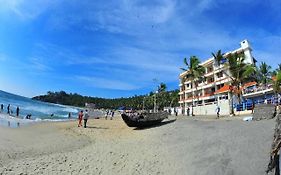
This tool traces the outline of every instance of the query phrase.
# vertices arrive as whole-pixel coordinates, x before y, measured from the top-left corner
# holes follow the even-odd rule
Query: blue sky
[[[54,91],[63,90],[84,95],[110,98],[148,93],[154,89],[156,84],[153,79],[166,83],[169,89],[178,89],[178,76],[183,65],[183,58],[196,55],[203,61],[210,57],[211,53],[221,49],[225,51],[233,50],[239,47],[240,40],[248,39],[253,47],[253,55],[259,62],[265,61],[274,68],[281,62],[281,0],[226,0],[222,1],[212,0],[149,0],[144,1],[134,0],[82,0],[0,0],[0,89],[29,97],[45,93],[50,90]]]

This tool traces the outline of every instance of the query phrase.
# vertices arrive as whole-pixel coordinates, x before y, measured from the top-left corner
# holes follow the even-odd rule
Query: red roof
[[[250,82],[246,83],[243,87],[244,88],[246,88],[257,84],[257,82]]]
[[[230,86],[229,85],[225,85],[218,90],[214,92],[214,94],[218,94],[228,92],[230,91]]]

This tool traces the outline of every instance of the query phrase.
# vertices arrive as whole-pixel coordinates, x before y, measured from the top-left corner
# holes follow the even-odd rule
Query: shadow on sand
[[[91,126],[87,126],[87,128],[94,129],[108,129],[110,128],[103,127],[99,127]]]
[[[144,127],[139,127],[133,129],[135,130],[143,130],[153,128],[160,127],[160,126],[175,122],[177,119],[171,119],[173,120],[164,121],[158,124],[152,126]]]

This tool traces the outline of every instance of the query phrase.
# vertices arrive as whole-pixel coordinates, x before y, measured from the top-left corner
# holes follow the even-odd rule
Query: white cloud
[[[44,63],[45,60],[41,58],[37,58],[34,57],[30,58],[30,62],[28,64],[27,69],[32,69],[33,71],[35,70],[41,72],[51,71],[52,69],[48,64]]]
[[[93,87],[106,89],[121,90],[134,90],[140,88],[137,86],[135,86],[129,83],[128,84],[125,76],[123,81],[117,80],[108,79],[99,77],[81,76],[76,76],[75,78],[80,81],[84,82],[87,85]]]
[[[34,19],[47,10],[52,6],[53,6],[59,3],[61,1],[57,0],[39,0],[41,1],[33,0],[0,0],[0,4],[1,4],[0,8],[0,12],[7,12],[15,15],[21,19],[23,20],[27,20]]]
[[[87,34],[91,37],[105,33],[111,36],[109,38],[104,38],[112,42],[110,46],[104,45],[104,52],[95,54],[85,52],[81,52],[75,48],[71,50],[65,46],[47,43],[42,43],[36,45],[29,61],[31,68],[39,72],[47,72],[53,70],[53,65],[69,66],[78,65],[84,66],[81,74],[77,75],[78,79],[92,86],[103,88],[113,87],[119,89],[134,89],[138,87],[143,87],[156,78],[160,81],[169,82],[176,81],[180,70],[178,68],[183,66],[182,59],[193,55],[199,56],[203,61],[211,56],[211,52],[221,49],[227,51],[238,48],[241,40],[248,38],[253,43],[254,51],[253,53],[257,59],[266,60],[270,57],[278,59],[281,54],[278,47],[281,45],[280,37],[265,32],[258,28],[254,28],[241,26],[230,29],[224,26],[220,21],[212,20],[203,12],[205,12],[215,7],[225,6],[229,1],[225,2],[220,2],[212,0],[185,1],[175,0],[132,1],[128,0],[104,1],[93,1],[89,0],[81,1],[74,0],[68,1],[56,1],[16,0],[6,1],[0,0],[0,11],[5,10],[16,15],[21,19],[32,20],[50,10],[46,18],[47,24],[45,24],[51,32],[62,31],[70,31],[79,27],[79,30],[86,30]],[[239,3],[247,3],[246,5],[256,2],[252,0],[243,1],[239,0]],[[78,47],[84,44],[78,42],[73,44]],[[89,51],[91,48],[91,44],[85,46]],[[84,71],[89,73],[90,76],[84,76]],[[275,6],[281,3],[276,1]],[[0,54],[0,60],[4,60]],[[274,11],[281,7],[277,6]],[[126,81],[123,81],[124,77],[126,77]],[[110,75],[109,81],[107,75]]]

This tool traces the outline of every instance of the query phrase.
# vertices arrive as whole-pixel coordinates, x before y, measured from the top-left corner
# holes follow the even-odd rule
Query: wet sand
[[[175,174],[206,175],[212,174],[216,175],[235,174],[243,175],[254,174],[264,174],[266,169],[269,157],[269,153],[274,131],[275,120],[266,120],[255,122],[244,122],[237,118],[227,120],[223,119],[217,120],[208,119],[208,120],[180,117],[174,122],[169,123],[156,127],[145,129],[136,129],[127,127],[119,116],[113,120],[95,119],[90,119],[88,128],[77,127],[77,122],[49,122],[18,128],[8,128],[0,127],[0,174],[120,174]]]

